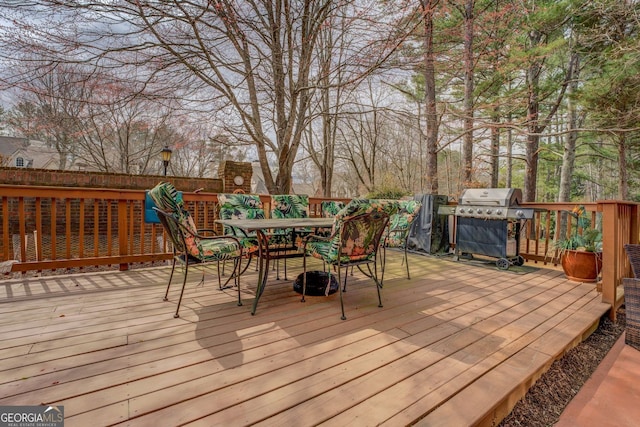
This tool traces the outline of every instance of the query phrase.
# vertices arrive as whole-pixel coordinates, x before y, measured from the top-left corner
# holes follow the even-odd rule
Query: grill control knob
[[[479,214],[482,214],[482,209],[480,208],[478,208],[476,212]]]
[[[496,215],[502,215],[503,211],[501,209],[497,209],[496,211]]]
[[[516,212],[516,216],[519,217],[524,217],[524,212],[521,210],[517,210]]]
[[[491,215],[492,214],[492,210],[491,209],[487,209],[486,212],[487,215]]]

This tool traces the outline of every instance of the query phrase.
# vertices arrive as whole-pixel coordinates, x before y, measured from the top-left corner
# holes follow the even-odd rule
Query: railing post
[[[118,200],[118,230],[119,252],[119,256],[124,256],[128,255],[128,236],[127,217],[128,213],[127,204],[128,204],[127,200]],[[119,263],[119,271],[124,271],[128,270],[129,266],[127,263]]]
[[[618,294],[618,286],[622,283],[622,279],[629,275],[627,256],[624,250],[624,243],[638,244],[640,238],[639,233],[639,215],[637,203],[611,200],[598,202],[598,209],[602,211],[603,257],[602,282],[602,301],[611,305],[610,318],[615,321],[617,307],[623,303]]]
[[[636,244],[640,243],[640,211],[638,208],[638,204],[631,204],[630,207],[630,229],[629,244]]]
[[[598,203],[599,208],[602,212],[602,242],[603,246],[602,289],[602,301],[611,305],[612,308],[609,315],[612,320],[615,320],[615,305],[617,298],[617,291],[618,279],[620,276],[618,259],[621,257],[622,245],[620,240],[619,223],[617,216],[618,207],[617,203]]]

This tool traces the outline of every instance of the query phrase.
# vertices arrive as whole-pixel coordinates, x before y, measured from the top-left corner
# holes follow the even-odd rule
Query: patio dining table
[[[257,287],[252,309],[251,314],[254,315],[256,311],[259,299],[264,290],[267,280],[270,260],[274,258],[271,252],[274,249],[270,247],[269,237],[271,233],[277,230],[296,229],[310,229],[331,228],[334,222],[334,218],[321,218],[280,218],[258,219],[219,219],[214,222],[229,227],[241,230],[247,234],[255,233],[257,238],[258,246],[258,256],[259,270]]]

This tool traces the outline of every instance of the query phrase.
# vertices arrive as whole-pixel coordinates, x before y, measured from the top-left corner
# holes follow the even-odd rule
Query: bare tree
[[[335,151],[336,139],[344,89],[343,82],[347,79],[343,75],[346,69],[334,66],[342,62],[342,56],[346,54],[347,42],[344,38],[344,30],[347,18],[333,14],[329,19],[335,23],[321,27],[317,47],[317,54],[319,71],[318,76],[319,89],[314,93],[318,100],[309,106],[313,109],[310,115],[311,123],[308,127],[305,140],[306,150],[319,172],[322,195],[329,198],[332,193],[332,184],[335,165]]]
[[[72,164],[74,160],[74,146],[79,140],[79,117],[85,104],[90,96],[86,83],[86,72],[80,66],[56,66],[58,67],[32,68],[23,70],[23,74],[31,76],[21,87],[21,91],[18,95],[18,105],[12,110],[10,122],[14,131],[28,138],[40,140],[46,143],[57,151],[59,158],[58,164],[60,169],[64,169]]]
[[[397,46],[403,32],[398,25],[398,14],[402,12],[393,1],[387,4],[371,0],[338,2],[327,0],[304,0],[296,2],[281,0],[261,0],[251,1],[219,0],[204,2],[124,0],[115,2],[98,2],[78,0],[34,0],[27,6],[16,2],[13,11],[21,14],[18,25],[27,20],[26,10],[43,10],[62,19],[50,26],[55,32],[39,26],[24,24],[18,29],[39,33],[34,41],[12,39],[12,46],[29,44],[28,48],[56,61],[56,45],[63,46],[64,60],[86,61],[101,67],[125,69],[129,66],[136,67],[129,77],[149,83],[180,87],[181,96],[210,109],[225,108],[226,128],[239,143],[250,143],[254,145],[269,190],[273,192],[290,192],[291,173],[304,130],[308,124],[313,91],[326,81],[316,58],[318,38],[324,26],[332,25],[331,14],[344,12],[351,36],[357,41],[333,68],[347,69],[354,78],[348,83],[363,77],[384,62]]]
[[[438,116],[436,100],[435,75],[435,60],[433,30],[434,24],[433,20],[436,6],[440,0],[420,0],[421,9],[424,28],[424,65],[426,117],[426,155],[427,159],[426,172],[426,190],[428,194],[438,194],[439,190],[437,152],[438,154]]]

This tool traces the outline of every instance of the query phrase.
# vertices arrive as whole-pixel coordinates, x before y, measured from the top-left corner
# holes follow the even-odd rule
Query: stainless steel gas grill
[[[471,256],[475,254],[498,258],[496,262],[497,267],[506,270],[512,265],[522,265],[525,261],[519,254],[521,228],[525,220],[533,218],[534,209],[518,206],[522,198],[521,189],[512,189],[493,188],[491,189],[467,189],[461,195],[457,206],[442,207],[438,213],[454,215],[456,220],[455,254],[456,260],[461,256]]]

